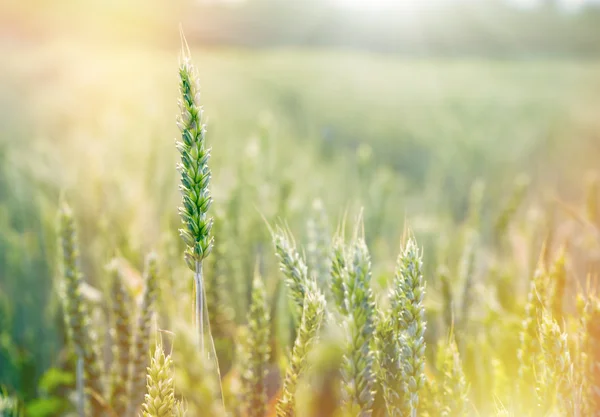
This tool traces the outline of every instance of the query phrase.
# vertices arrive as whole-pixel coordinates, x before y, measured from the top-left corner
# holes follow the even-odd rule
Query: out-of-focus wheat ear
[[[469,319],[469,315],[473,301],[474,276],[476,263],[476,250],[478,239],[477,233],[472,231],[466,234],[464,247],[460,262],[459,271],[459,277],[463,287],[461,303],[460,320],[460,330],[466,332],[467,330]]]
[[[530,181],[528,177],[524,176],[520,176],[515,181],[512,192],[506,204],[496,220],[495,225],[495,234],[497,239],[502,240],[506,233],[525,197]]]
[[[551,298],[549,302],[552,315],[559,323],[563,317],[563,302],[565,291],[567,286],[566,263],[566,248],[563,246],[560,250],[558,256],[551,267],[550,274],[549,273],[551,288],[550,294]]]
[[[158,278],[157,256],[152,253],[147,256],[145,265],[144,276],[144,289],[141,304],[139,308],[137,322],[134,337],[131,378],[130,406],[129,415],[137,415],[137,411],[143,402],[146,389],[146,370],[150,361],[149,353],[150,337],[153,316],[155,311],[155,302],[157,294]]]
[[[72,211],[66,203],[62,201],[59,216],[59,245],[61,249],[61,261],[64,284],[64,290],[63,299],[66,325],[76,353],[78,357],[78,406],[80,414],[85,407],[86,399],[86,394],[93,394],[89,396],[89,414],[93,417],[100,416],[104,411],[104,405],[102,399],[103,389],[101,368],[95,344],[94,332],[91,328],[88,309],[81,292],[83,278],[78,265],[79,250],[77,240],[75,223]]]
[[[517,391],[522,397],[520,402],[526,407],[526,403],[536,396],[533,387],[535,387],[536,380],[535,376],[537,364],[540,358],[541,350],[539,339],[539,323],[547,301],[547,273],[541,261],[540,261],[531,281],[525,308],[525,315],[522,322],[519,337],[519,347],[517,353],[519,363],[518,370],[518,387]]]
[[[185,417],[187,414],[187,408],[185,404],[182,401],[176,400],[173,409],[173,417]]]
[[[439,392],[441,404],[441,415],[451,417],[467,416],[468,388],[459,354],[458,347],[452,333],[447,343],[439,343],[437,353],[437,368],[440,373],[440,381]]]
[[[348,278],[347,259],[347,252],[348,250],[345,243],[341,237],[336,237],[333,241],[331,255],[331,291],[333,299],[337,307],[344,316],[348,313],[345,300],[346,282]]]
[[[173,372],[173,363],[170,355],[165,355],[161,345],[156,345],[147,372],[147,392],[145,396],[145,401],[142,407],[142,413],[143,417],[173,417],[175,406]]]
[[[470,189],[469,199],[468,216],[467,218],[468,226],[475,230],[479,230],[480,226],[481,218],[481,214],[483,206],[484,195],[485,189],[485,185],[484,181],[480,179],[476,179],[473,183]]]
[[[566,333],[562,332],[558,323],[554,320],[549,312],[543,312],[540,324],[540,342],[542,350],[543,365],[537,373],[537,384],[538,404],[543,413],[560,411],[560,415],[576,415],[575,393],[574,380],[574,370],[568,345],[568,337]]]
[[[375,392],[375,379],[373,366],[374,362],[374,353],[371,348],[371,344],[375,329],[375,308],[374,299],[371,287],[371,262],[368,249],[363,239],[357,235],[352,245],[352,253],[349,257],[348,272],[344,296],[346,308],[348,314],[344,321],[347,341],[342,363],[342,399],[344,410],[351,415],[371,416]]]
[[[321,200],[317,199],[313,203],[311,207],[311,214],[307,222],[307,237],[308,241],[307,250],[307,261],[310,272],[315,275],[320,287],[326,294],[329,293],[329,280],[331,265],[331,257],[330,230],[326,211]]]
[[[600,300],[593,296],[588,302],[585,321],[586,333],[583,349],[585,353],[585,360],[582,365],[585,366],[584,375],[587,409],[596,412],[600,409]]]
[[[432,376],[428,376],[426,375],[424,384],[422,390],[422,394],[419,402],[418,417],[437,417],[440,413],[441,408],[442,410],[440,395],[440,389],[438,381]]]
[[[109,266],[109,273],[111,277],[111,301],[113,326],[111,330],[112,336],[112,343],[113,359],[109,402],[112,409],[116,414],[120,416],[125,414],[130,400],[130,368],[132,357],[131,353],[132,345],[132,338],[131,313],[132,305],[130,296],[127,289],[124,284],[123,279],[118,260],[116,258]]]
[[[422,272],[422,256],[414,238],[410,237],[399,257],[397,269],[394,280],[394,285],[391,298],[394,314],[397,318],[396,330],[400,349],[400,366],[403,388],[404,399],[403,406],[403,414],[412,417],[416,417],[419,403],[419,394],[425,382],[424,368],[425,364],[425,341],[424,336],[426,327],[424,303],[425,283]]]
[[[441,292],[443,301],[443,316],[445,327],[450,330],[453,326],[454,320],[454,298],[453,294],[452,285],[450,281],[450,272],[446,266],[442,266],[438,268],[437,274],[441,288]]]
[[[305,261],[296,249],[295,244],[289,233],[278,227],[273,233],[273,240],[275,247],[276,254],[279,260],[280,268],[284,275],[286,284],[290,292],[290,295],[296,307],[296,312],[299,317],[303,309],[303,303],[305,299],[306,286],[308,281],[308,269]]]
[[[495,356],[491,358],[492,378],[492,390],[493,398],[503,403],[505,403],[510,400],[510,394],[513,387],[509,378],[505,365],[499,358]]]
[[[307,285],[301,320],[290,358],[288,367],[284,381],[281,398],[278,401],[276,408],[277,417],[292,417],[296,415],[295,404],[295,396],[298,379],[308,365],[308,356],[311,350],[317,341],[319,330],[324,319],[326,304],[325,298],[314,280],[310,280]]]
[[[383,398],[385,405],[387,416],[391,417],[400,416],[401,405],[403,398],[402,386],[399,382],[398,377],[400,370],[398,366],[399,351],[399,347],[397,343],[393,317],[389,314],[380,313],[377,321],[375,335],[375,354],[377,365],[376,370],[377,384]]]
[[[248,319],[248,325],[249,329],[246,354],[247,356],[242,375],[243,409],[243,415],[247,417],[264,417],[267,409],[267,395],[265,381],[270,354],[270,321],[266,291],[262,278],[257,269],[253,280],[252,299]]]
[[[211,329],[216,340],[221,340],[225,337],[231,336],[235,313],[233,309],[228,285],[232,282],[227,279],[229,272],[229,260],[228,255],[232,248],[226,237],[226,220],[222,211],[215,212],[214,231],[216,235],[221,237],[215,242],[211,257],[211,268],[205,276],[206,299],[208,315],[211,319]]]
[[[587,218],[589,222],[599,227],[600,227],[600,210],[599,206],[600,196],[600,177],[596,174],[592,174],[588,180],[587,186],[586,201],[586,212]]]

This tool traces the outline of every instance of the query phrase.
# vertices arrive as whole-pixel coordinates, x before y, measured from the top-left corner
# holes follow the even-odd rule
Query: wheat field
[[[73,40],[50,40],[39,46],[4,43],[0,110],[0,411],[35,416],[512,416],[595,416],[600,407],[597,275],[600,259],[600,179],[597,175],[599,155],[600,64],[593,60],[513,60],[400,58],[354,51],[322,51],[311,49],[159,48],[137,45],[83,44]]]

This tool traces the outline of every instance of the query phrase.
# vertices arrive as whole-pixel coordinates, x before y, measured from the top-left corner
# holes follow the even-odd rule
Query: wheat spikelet
[[[402,401],[403,393],[402,388],[398,383],[398,374],[400,370],[398,365],[399,355],[399,349],[396,336],[394,322],[392,315],[380,313],[375,332],[375,351],[377,366],[377,370],[376,374],[377,378],[378,386],[381,392],[385,405],[386,412],[388,417],[400,416],[400,405]]]
[[[345,244],[342,238],[338,237],[333,241],[331,256],[331,290],[334,302],[340,311],[344,315],[348,313],[345,301],[345,282],[347,279],[347,261],[346,257],[347,249]]]
[[[543,312],[540,327],[540,341],[543,358],[543,365],[538,373],[537,386],[538,400],[540,406],[544,412],[559,410],[562,415],[575,415],[574,392],[570,385],[574,382],[573,366],[568,345],[567,334],[561,331],[560,327],[548,312]]]
[[[567,280],[565,264],[566,260],[566,248],[563,246],[560,251],[558,256],[552,266],[550,271],[551,289],[549,302],[552,315],[556,320],[560,320],[563,316],[563,301],[565,290],[566,290]]]
[[[522,322],[520,336],[519,334],[520,343],[517,355],[519,363],[518,372],[518,381],[519,391],[526,403],[535,393],[531,391],[535,384],[535,368],[540,356],[539,329],[538,324],[545,306],[547,293],[547,274],[541,262],[540,262],[531,282],[525,309],[525,316]]]
[[[205,344],[205,331],[209,341],[212,345],[212,337],[205,323],[209,323],[209,318],[203,316],[206,309],[204,302],[203,260],[211,253],[213,245],[213,238],[211,232],[213,221],[208,215],[212,200],[209,188],[211,173],[208,163],[211,149],[207,147],[205,137],[205,126],[202,120],[203,109],[200,104],[200,89],[196,71],[187,52],[183,57],[179,69],[180,82],[179,87],[181,97],[178,102],[180,111],[177,121],[181,134],[181,141],[177,141],[177,148],[180,152],[181,162],[177,165],[180,173],[182,202],[179,212],[183,225],[180,234],[187,247],[184,254],[187,265],[194,273],[196,300],[196,321],[199,348],[202,355],[206,355]]]
[[[284,275],[286,284],[290,292],[290,295],[296,307],[296,312],[302,312],[303,304],[305,297],[306,287],[308,280],[308,270],[305,260],[299,254],[296,249],[294,241],[287,232],[280,228],[277,228],[273,235],[273,242],[274,240],[276,254],[279,260],[280,268]]]
[[[375,309],[373,296],[371,288],[371,263],[368,249],[363,239],[357,237],[352,247],[352,254],[347,270],[347,278],[344,284],[344,298],[345,308],[348,313],[344,323],[347,334],[348,340],[342,364],[343,392],[342,400],[346,413],[363,417],[371,415],[374,398],[374,378],[373,371],[374,353],[370,347],[375,325],[374,320]]]
[[[440,389],[441,412],[440,415],[444,417],[455,417],[466,416],[467,410],[467,401],[468,389],[457,346],[452,334],[450,340],[446,343],[438,345],[437,368],[441,374]]]
[[[585,326],[586,335],[583,348],[585,355],[585,359],[582,364],[585,368],[584,373],[584,380],[585,384],[587,408],[591,415],[595,417],[600,416],[600,300],[594,297],[589,301],[586,309]]]
[[[145,396],[145,401],[142,408],[142,413],[143,417],[172,417],[175,409],[174,387],[173,374],[173,363],[170,355],[165,355],[161,345],[155,346],[153,357],[152,357],[147,376],[147,393]]]
[[[109,402],[115,414],[119,415],[124,415],[127,409],[130,396],[129,394],[130,372],[132,341],[130,312],[131,306],[131,301],[127,290],[124,285],[117,259],[109,266],[109,271],[112,280],[111,285],[111,293],[113,324],[112,332],[113,352],[112,377],[109,398]]]
[[[267,397],[265,381],[270,354],[270,320],[266,292],[261,276],[256,270],[253,282],[252,299],[250,310],[248,316],[248,336],[244,368],[242,378],[244,402],[244,416],[249,417],[264,417],[267,406]]]
[[[149,254],[146,259],[146,263],[144,271],[144,289],[138,315],[134,339],[131,375],[130,415],[135,415],[137,410],[144,400],[145,388],[145,371],[149,364],[149,353],[150,335],[152,323],[152,319],[157,290],[157,259],[155,254]]]
[[[77,241],[75,225],[71,208],[63,202],[59,215],[59,230],[61,253],[61,260],[65,290],[63,300],[65,307],[65,319],[69,333],[79,360],[78,369],[79,402],[78,407],[81,414],[85,406],[84,389],[90,394],[90,415],[94,417],[101,416],[104,411],[102,397],[103,389],[101,369],[95,343],[95,336],[90,326],[90,317],[81,292],[81,287],[83,283],[83,278],[78,266],[79,251]]]
[[[401,371],[404,395],[404,413],[412,417],[416,417],[419,403],[419,393],[425,381],[424,371],[425,361],[425,346],[424,335],[426,327],[423,299],[425,292],[425,284],[422,273],[422,263],[421,254],[414,239],[410,238],[406,244],[403,252],[399,258],[392,299],[394,311],[398,313],[397,332],[401,349]]]
[[[278,402],[276,408],[278,417],[291,417],[296,414],[295,407],[295,393],[298,379],[301,374],[307,367],[307,358],[310,351],[316,342],[318,336],[318,332],[324,318],[326,303],[325,298],[318,288],[315,281],[311,280],[307,283],[303,310],[300,324],[294,344],[285,378],[281,397]]]

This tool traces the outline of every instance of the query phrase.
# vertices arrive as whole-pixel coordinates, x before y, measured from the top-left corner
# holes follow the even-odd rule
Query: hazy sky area
[[[443,3],[450,3],[462,0],[330,0],[341,5],[354,8],[367,9],[379,9],[391,6],[404,8],[404,7],[412,9],[425,7]],[[554,0],[567,9],[576,9],[586,4],[591,4],[593,3],[600,4],[600,0]],[[509,2],[525,7],[533,7],[541,4],[548,0],[506,0]]]

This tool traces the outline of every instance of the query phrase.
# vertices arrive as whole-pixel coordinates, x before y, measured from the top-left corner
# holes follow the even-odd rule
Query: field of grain
[[[0,90],[0,385],[34,417],[76,414],[81,392],[86,391],[85,415],[135,415],[144,398],[148,350],[153,356],[144,416],[184,415],[175,403],[185,404],[187,415],[224,415],[220,396],[229,415],[257,416],[400,415],[589,415],[598,406],[595,320],[600,308],[592,289],[600,262],[600,185],[596,172],[600,155],[600,61],[567,59],[507,60],[477,59],[418,59],[345,50],[192,48],[191,61],[197,67],[202,93],[187,107],[201,103],[206,130],[205,146],[211,147],[209,186],[213,201],[205,218],[201,208],[194,209],[201,222],[213,217],[214,249],[206,256],[193,251],[192,261],[204,264],[205,306],[201,341],[213,339],[222,382],[217,377],[215,354],[198,354],[193,271],[187,268],[183,253],[189,242],[179,238],[181,205],[177,118],[182,59],[180,48],[94,44],[54,39],[38,44],[4,42]],[[84,391],[77,390],[77,358],[85,368]],[[194,157],[181,162],[204,164],[201,151],[183,150]],[[152,409],[147,398],[170,407],[167,415]],[[97,368],[93,370],[87,352],[93,341]],[[164,393],[151,388],[162,377]],[[182,132],[191,129],[184,111]],[[141,304],[139,320],[132,303]],[[152,251],[157,260],[145,260]]]

